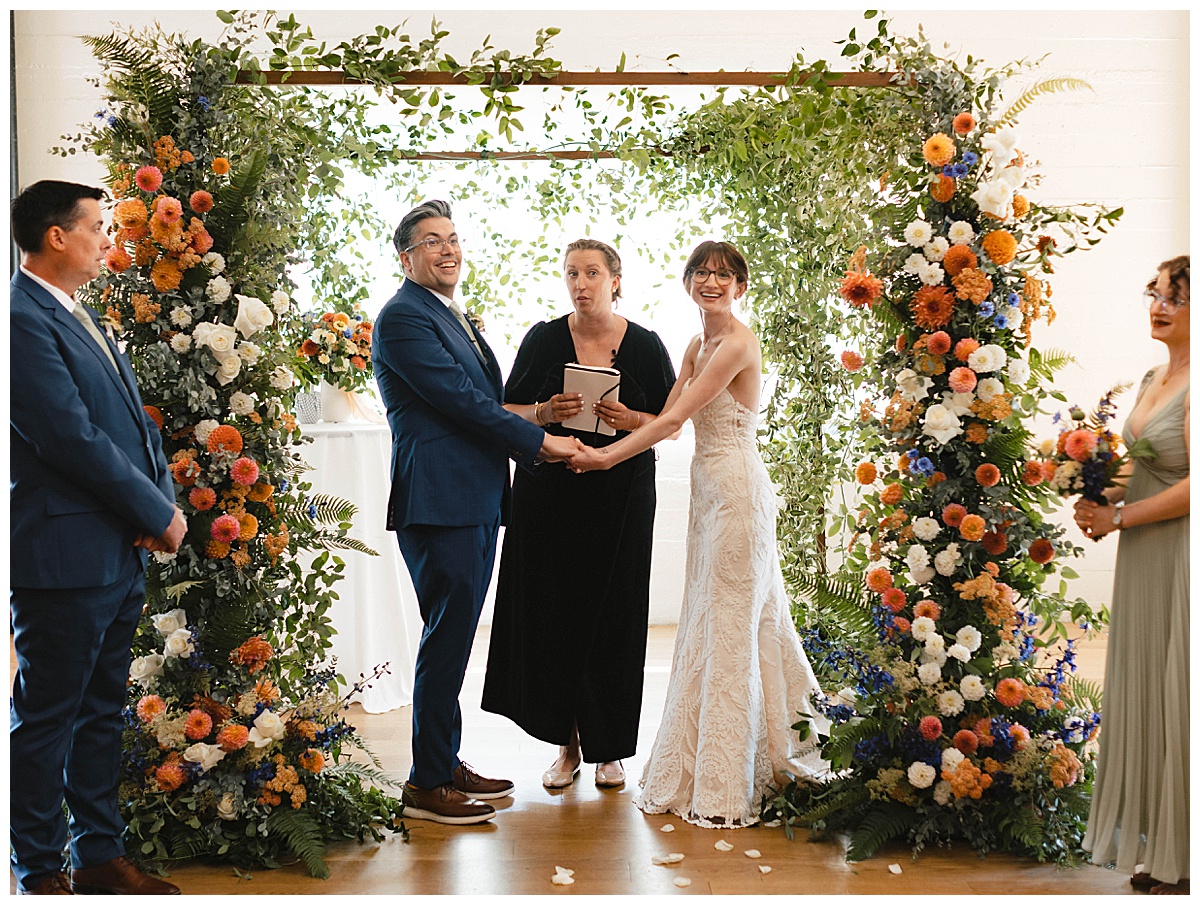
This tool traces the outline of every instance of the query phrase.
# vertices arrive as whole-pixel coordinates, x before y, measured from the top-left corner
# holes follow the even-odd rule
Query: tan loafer
[[[550,769],[543,773],[542,780],[543,786],[550,789],[559,789],[569,787],[574,781],[575,777],[579,774],[581,767],[581,762],[575,764],[573,768],[566,770],[557,770],[553,769],[553,764]]]
[[[621,761],[617,761],[599,765],[596,770],[595,783],[598,787],[607,788],[619,787],[625,783],[626,779]]]

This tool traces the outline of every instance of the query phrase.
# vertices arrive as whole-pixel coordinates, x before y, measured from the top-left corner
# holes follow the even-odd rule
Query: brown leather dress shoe
[[[475,772],[466,762],[460,762],[458,767],[453,771],[453,785],[455,789],[474,799],[481,800],[491,800],[510,796],[515,787],[511,781],[503,779],[492,779],[484,777]]]
[[[71,870],[71,887],[76,894],[156,895],[180,895],[180,890],[172,884],[146,874],[126,857],[122,856],[96,866]]]
[[[462,825],[479,823],[490,819],[496,812],[491,805],[476,801],[456,789],[449,783],[433,789],[422,789],[406,783],[402,791],[403,817],[428,820],[445,824]]]
[[[46,876],[39,882],[26,889],[18,887],[17,895],[62,894],[73,894],[69,880],[65,872],[59,871]]]

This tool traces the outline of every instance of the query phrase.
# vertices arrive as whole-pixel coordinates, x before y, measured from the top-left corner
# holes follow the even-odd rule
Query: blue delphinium
[[[206,96],[199,96],[196,101],[203,111],[207,112],[212,109],[212,104]]]
[[[860,762],[869,763],[878,760],[885,756],[888,751],[887,737],[881,734],[862,739],[854,745],[854,759]]]

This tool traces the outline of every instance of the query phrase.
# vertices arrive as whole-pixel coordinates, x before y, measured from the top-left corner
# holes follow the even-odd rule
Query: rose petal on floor
[[[733,850],[734,846],[724,840],[719,840],[714,844],[714,848],[723,852],[728,852]]]
[[[744,855],[752,859],[757,859],[761,857],[761,851],[754,849],[744,851]]]
[[[675,886],[682,888],[687,887],[691,885],[691,879],[684,877],[676,877],[673,882]]]
[[[684,860],[684,854],[680,853],[668,853],[668,854],[652,858],[652,863],[659,865],[669,865],[676,864]]]
[[[893,863],[888,866],[888,870],[893,874],[898,875],[902,873],[902,867],[897,863]]]
[[[665,833],[668,832],[674,832],[676,827],[672,824],[667,824],[660,827],[660,831]]]
[[[772,868],[766,865],[759,865],[759,869],[762,874],[766,874],[771,872]]]

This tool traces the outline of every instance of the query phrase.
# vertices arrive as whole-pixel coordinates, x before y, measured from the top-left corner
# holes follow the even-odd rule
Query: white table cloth
[[[416,595],[393,533],[385,529],[390,480],[390,433],[386,423],[353,422],[331,423],[302,424],[302,432],[314,441],[300,447],[301,456],[314,468],[301,477],[312,485],[312,492],[332,495],[352,502],[359,508],[349,534],[380,554],[376,557],[349,550],[330,551],[344,560],[343,578],[332,586],[339,596],[329,611],[336,632],[331,652],[338,657],[338,670],[352,685],[361,674],[369,674],[376,665],[386,663],[391,673],[380,677],[355,699],[370,713],[381,713],[411,704],[415,658],[422,627]]]

